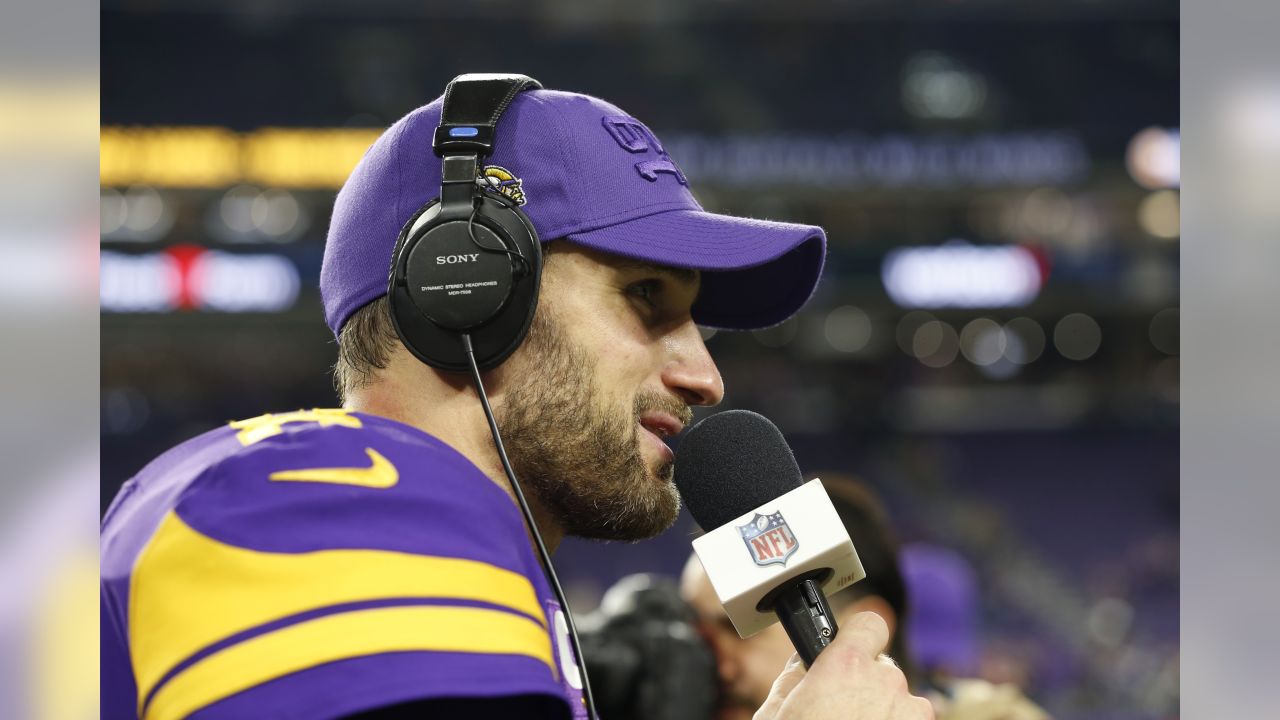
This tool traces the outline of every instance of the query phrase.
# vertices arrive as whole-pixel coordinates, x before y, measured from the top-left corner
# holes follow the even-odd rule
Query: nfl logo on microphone
[[[755,563],[760,566],[775,564],[785,565],[788,559],[798,548],[797,540],[780,512],[767,515],[756,514],[750,523],[737,527]]]

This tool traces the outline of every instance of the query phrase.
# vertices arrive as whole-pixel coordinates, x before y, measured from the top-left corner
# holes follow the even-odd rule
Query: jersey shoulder
[[[198,531],[221,542],[265,552],[294,553],[334,549],[371,549],[456,556],[472,556],[489,561],[509,561],[510,550],[524,543],[521,520],[512,500],[471,462],[447,444],[420,430],[383,417],[333,410],[265,416],[229,424],[241,446],[208,468],[176,499],[173,510],[178,517]]]
[[[440,440],[407,425],[375,416],[334,410],[268,415],[228,425],[223,445],[172,498],[130,569],[127,586],[118,593],[134,669],[140,715],[177,716],[221,706],[233,717],[243,702],[261,706],[316,710],[315,698],[325,698],[337,672],[348,678],[366,674],[368,683],[347,684],[343,701],[368,707],[391,701],[455,694],[480,694],[557,693],[556,672],[539,577],[515,503],[472,463]],[[424,673],[439,682],[423,683]]]
[[[430,434],[390,419],[337,409],[319,409],[269,414],[234,422],[187,441],[160,456],[127,482],[105,515],[101,534],[104,575],[123,574],[170,515],[219,542],[261,551],[296,553],[323,549],[360,548],[481,556],[488,561],[510,560],[510,550],[523,544],[523,523],[511,499],[461,454]]]

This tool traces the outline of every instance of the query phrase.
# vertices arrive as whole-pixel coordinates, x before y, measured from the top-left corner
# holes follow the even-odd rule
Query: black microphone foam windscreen
[[[710,531],[800,486],[802,482],[800,471],[790,447],[777,427],[765,417],[746,410],[731,410],[707,417],[692,427],[683,439],[676,455],[675,482],[692,516],[704,530]]]

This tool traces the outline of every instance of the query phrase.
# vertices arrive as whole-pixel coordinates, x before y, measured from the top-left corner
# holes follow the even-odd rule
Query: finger
[[[931,702],[924,698],[916,696],[912,696],[908,698],[908,716],[920,720],[935,720],[936,714],[935,708]]]
[[[756,718],[771,718],[775,716],[778,709],[805,676],[805,668],[798,655],[794,652],[773,684],[768,697],[755,715]]]
[[[895,665],[877,660],[875,670],[884,687],[888,687],[900,692],[905,695],[908,693],[908,684],[904,673]],[[888,658],[882,654],[880,657]]]
[[[844,647],[853,649],[854,654],[869,660],[875,658],[887,647],[890,636],[888,627],[884,619],[874,612],[865,611],[854,614],[848,622],[842,623],[833,645],[840,644]]]
[[[798,653],[793,653],[784,666],[782,671],[771,688],[771,693],[777,693],[784,696],[790,693],[798,682],[804,677],[805,669]]]

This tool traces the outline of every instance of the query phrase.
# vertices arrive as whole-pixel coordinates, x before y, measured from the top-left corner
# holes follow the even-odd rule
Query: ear
[[[891,638],[895,635],[897,620],[896,614],[890,605],[881,597],[874,595],[868,595],[850,603],[837,613],[837,622],[842,625],[857,613],[867,611],[874,612],[886,621]]]

